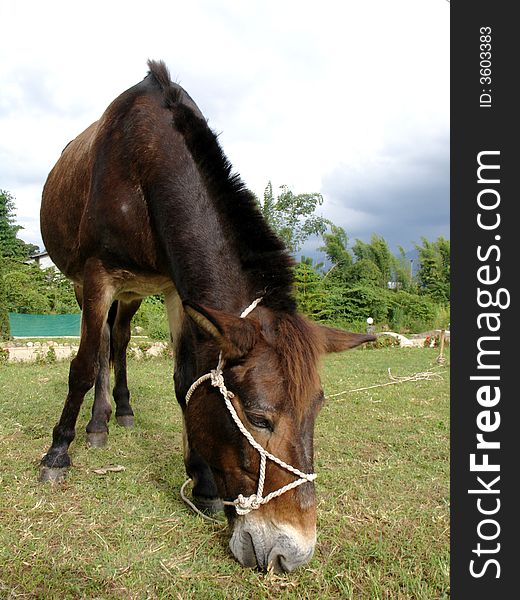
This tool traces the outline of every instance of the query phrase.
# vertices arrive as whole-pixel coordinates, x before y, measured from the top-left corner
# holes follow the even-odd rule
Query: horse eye
[[[256,415],[257,414],[246,413],[248,419],[251,424],[257,428],[266,429],[272,432],[274,431],[273,424],[269,420],[262,416]]]

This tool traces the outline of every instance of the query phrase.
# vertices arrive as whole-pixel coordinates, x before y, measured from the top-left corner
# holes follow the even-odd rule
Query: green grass
[[[70,451],[75,466],[62,486],[37,484],[38,461],[49,446],[51,430],[61,411],[66,392],[68,363],[0,365],[0,598],[181,599],[353,598],[357,600],[449,598],[449,366],[437,367],[435,349],[398,349],[358,350],[325,358],[321,375],[327,395],[388,381],[388,366],[397,377],[434,368],[442,377],[437,380],[402,383],[341,395],[327,401],[317,421],[315,442],[318,504],[318,539],[315,555],[309,565],[292,574],[277,576],[243,568],[234,561],[227,547],[227,532],[218,525],[209,524],[190,512],[180,499],[179,489],[184,479],[180,412],[173,393],[172,366],[167,360],[130,361],[129,377],[137,423],[133,431],[111,426],[109,447],[102,450],[86,450],[84,429],[93,396],[87,396],[78,424],[78,435]],[[112,464],[123,465],[126,470],[99,475],[92,470]]]

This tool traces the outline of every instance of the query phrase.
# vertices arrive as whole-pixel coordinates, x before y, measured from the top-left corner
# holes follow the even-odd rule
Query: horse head
[[[245,318],[187,303],[186,311],[196,325],[220,351],[218,365],[200,377],[190,388],[184,415],[188,444],[209,466],[231,527],[230,550],[241,564],[280,571],[291,571],[310,560],[316,541],[316,503],[314,483],[313,436],[316,417],[325,400],[318,372],[319,356],[324,353],[342,351],[373,340],[373,336],[348,332],[314,324],[298,314],[277,314],[269,309],[257,308],[253,316]]]

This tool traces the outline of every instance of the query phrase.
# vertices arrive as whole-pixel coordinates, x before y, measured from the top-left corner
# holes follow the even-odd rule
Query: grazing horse
[[[125,354],[130,334],[130,321],[144,296],[164,293],[175,356],[174,388],[183,413],[185,467],[193,482],[193,500],[201,506],[212,509],[224,506],[231,530],[230,549],[241,564],[289,572],[310,559],[316,540],[316,509],[313,466],[313,434],[315,419],[324,399],[318,372],[319,354],[344,350],[375,338],[316,325],[297,313],[293,291],[292,259],[277,236],[266,226],[253,196],[236,175],[198,107],[181,87],[171,82],[165,63],[150,61],[147,78],[113,100],[100,119],[67,145],[44,185],[40,222],[45,245],[56,266],[73,281],[82,310],[80,348],[70,367],[68,395],[60,419],[53,430],[52,445],[41,462],[40,480],[60,481],[71,464],[68,449],[74,437],[78,413],[86,392],[96,385],[92,417],[87,426],[88,441],[95,446],[106,444],[111,407],[108,385],[111,358],[115,368],[114,396],[117,420],[122,426],[134,424],[126,380]]]

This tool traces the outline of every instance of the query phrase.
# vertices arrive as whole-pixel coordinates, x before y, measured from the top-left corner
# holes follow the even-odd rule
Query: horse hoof
[[[90,448],[103,448],[107,445],[108,441],[108,432],[93,432],[91,433],[87,433],[87,446]]]
[[[40,467],[39,482],[43,483],[47,482],[54,483],[62,483],[65,479],[66,474],[68,469],[65,466],[64,468],[48,467],[43,465]]]
[[[134,427],[134,416],[132,415],[119,415],[121,416],[116,416],[116,420],[119,425],[126,428],[130,428]]]
[[[220,513],[224,510],[224,506],[220,498],[211,498],[200,496],[192,496],[194,505],[204,513],[208,515],[214,515]]]

